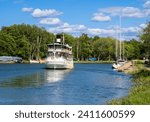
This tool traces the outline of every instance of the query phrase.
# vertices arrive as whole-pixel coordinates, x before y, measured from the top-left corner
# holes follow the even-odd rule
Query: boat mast
[[[64,32],[63,35],[63,46],[64,44],[64,40],[65,42],[64,37]]]
[[[116,28],[116,60],[118,57],[118,28]]]
[[[124,54],[125,52],[124,47],[125,49],[124,45],[125,47],[124,42],[123,40],[122,45],[123,51],[122,49],[123,57],[123,61],[125,59]]]
[[[121,14],[120,17],[120,32],[119,36],[120,46],[120,59],[122,59],[121,56],[122,52],[121,47],[121,30],[122,32],[121,27]]]

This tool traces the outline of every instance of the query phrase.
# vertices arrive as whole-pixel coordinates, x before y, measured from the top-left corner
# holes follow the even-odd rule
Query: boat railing
[[[52,51],[51,52],[55,51],[67,53],[72,54],[72,51],[71,50],[58,48],[56,49],[49,48],[48,51]]]

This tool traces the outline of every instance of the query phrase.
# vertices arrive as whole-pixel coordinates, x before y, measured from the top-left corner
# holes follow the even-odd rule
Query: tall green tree
[[[143,56],[146,58],[149,58],[150,60],[150,22],[148,22],[146,28],[144,28],[142,34],[140,36],[142,43],[142,47],[141,51],[143,52]]]
[[[127,59],[132,60],[133,59],[137,59],[141,58],[140,49],[141,51],[141,43],[138,41],[134,39],[133,39],[129,41],[125,41],[124,46],[125,44],[125,57],[127,57]]]
[[[16,45],[15,41],[12,36],[3,32],[0,32],[0,56],[8,56],[15,55],[15,53],[14,53],[16,49]]]
[[[54,34],[47,32],[44,28],[40,28],[34,25],[23,24],[17,25],[16,24],[8,27],[2,27],[2,28],[1,32],[5,33],[9,35],[13,38],[14,42],[14,45],[16,45],[16,49],[14,50],[13,55],[23,57],[21,58],[29,60],[32,59],[38,59],[46,57],[47,48],[47,44],[52,42],[52,40],[54,36]]]

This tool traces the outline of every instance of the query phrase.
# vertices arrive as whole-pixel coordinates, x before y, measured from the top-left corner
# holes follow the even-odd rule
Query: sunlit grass
[[[140,69],[135,72],[134,71],[133,78],[132,78],[134,85],[133,83],[133,87],[130,90],[128,96],[125,97],[120,99],[116,99],[108,102],[108,104],[117,105],[150,105],[150,71],[142,68],[140,68]]]

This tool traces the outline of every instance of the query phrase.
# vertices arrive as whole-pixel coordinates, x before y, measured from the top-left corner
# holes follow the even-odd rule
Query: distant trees
[[[15,55],[15,52],[14,52],[16,48],[16,44],[15,41],[12,36],[8,34],[1,31],[0,32],[0,55],[9,55],[7,56]]]
[[[56,36],[52,33],[47,32],[44,28],[40,28],[34,25],[21,24],[19,25],[14,25],[7,27],[2,27],[1,31],[0,32],[0,56],[6,55],[17,56],[21,57],[26,60],[34,59],[38,59],[45,58],[47,53],[47,44],[52,43]],[[71,35],[67,34],[64,34],[65,42],[73,47],[73,51],[74,59],[79,60],[89,60],[89,58],[95,58],[98,60],[114,60],[115,58],[115,53],[116,39],[109,37],[100,37],[96,36],[94,37],[90,37],[86,34],[83,34],[79,37],[75,37]],[[148,23],[146,28],[144,30],[143,28],[143,33],[139,36],[142,41],[138,41],[134,39],[133,39],[129,41],[124,41],[124,56],[128,59],[138,59],[143,57],[150,58],[150,23]]]
[[[133,39],[129,41],[125,41],[125,58],[126,56],[129,60],[133,59],[137,59],[142,58],[141,53],[141,42],[138,41],[134,39]]]
[[[32,59],[38,59],[42,58],[46,56],[47,46],[48,43],[51,42],[52,42],[52,38],[54,38],[54,34],[52,34],[46,31],[45,29],[37,27],[38,26],[32,25],[20,24],[22,25],[13,25],[9,27],[2,27],[1,31],[0,32],[0,46],[1,44],[0,53],[1,51],[0,55],[11,55],[18,56],[22,57],[22,58],[27,60]]]
[[[144,28],[142,34],[140,35],[141,43],[142,43],[141,46],[142,46],[141,50],[142,54],[145,58],[149,58],[150,60],[150,22],[148,22],[146,28]]]
[[[108,37],[107,38],[95,37],[93,42],[94,52],[93,52],[95,56],[98,60],[113,60],[114,59],[115,51],[115,39]]]
[[[73,48],[74,52],[74,58],[76,58],[78,60],[83,60],[81,61],[89,60],[89,58],[96,58],[98,60],[113,60],[114,58],[115,50],[114,46],[115,48],[115,39],[111,38],[107,37],[109,38],[103,38],[96,36],[92,38],[93,37],[88,37],[88,35],[87,34],[83,34],[78,38],[76,38],[74,44]]]

